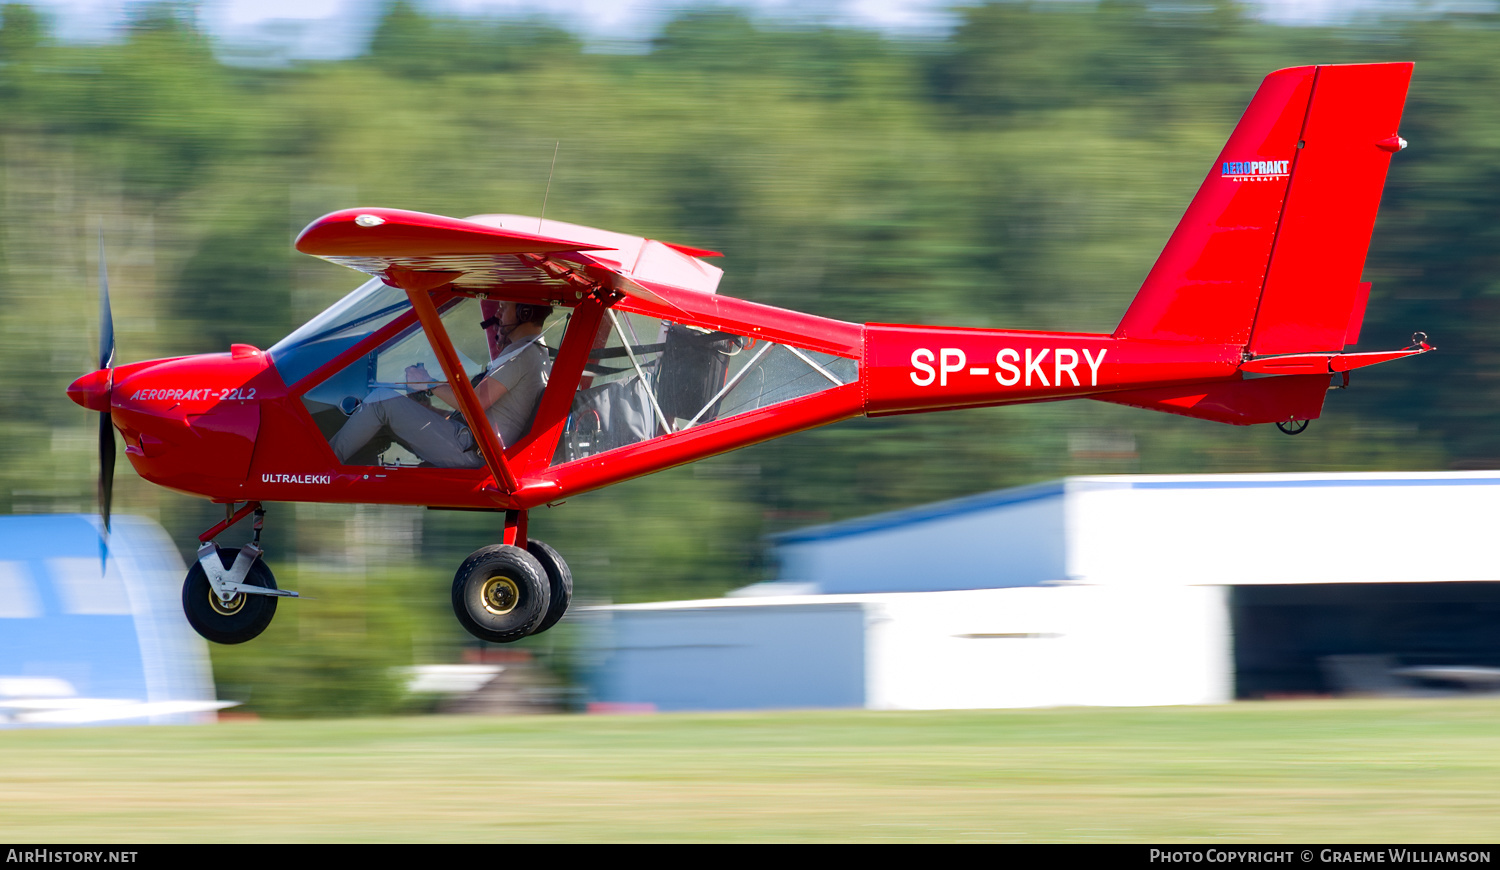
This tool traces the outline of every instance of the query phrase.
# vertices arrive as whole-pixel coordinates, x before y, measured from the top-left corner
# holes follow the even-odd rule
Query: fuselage
[[[220,501],[301,501],[408,504],[471,509],[525,509],[669,467],[846,418],[1077,398],[1175,384],[1238,379],[1239,347],[1120,339],[1110,335],[847,323],[725,297],[673,298],[672,322],[774,341],[847,360],[855,376],[810,393],[569,461],[557,461],[555,437],[549,444],[540,432],[504,448],[518,485],[507,492],[486,469],[340,464],[313,415],[307,395],[330,381],[330,374],[374,353],[394,335],[414,328],[415,315],[408,310],[348,346],[327,348],[324,359],[310,361],[238,344],[228,352],[132,363],[113,368],[107,404],[133,466],[144,479],[175,490]],[[571,347],[586,350],[603,315],[602,302],[580,301],[557,354],[561,363]],[[80,404],[98,409],[107,376],[96,373],[82,377],[69,392]],[[288,385],[276,363],[278,355],[300,374]],[[574,387],[555,378],[548,389],[569,400]],[[616,307],[640,310],[638,300],[615,300]]]

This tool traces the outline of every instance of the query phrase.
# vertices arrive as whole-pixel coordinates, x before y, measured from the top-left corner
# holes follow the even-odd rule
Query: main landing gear
[[[275,616],[278,597],[298,597],[298,593],[278,589],[271,571],[261,558],[263,551],[259,545],[265,511],[258,502],[249,502],[238,512],[229,515],[232,505],[226,507],[226,519],[202,535],[196,561],[185,578],[182,594],[183,608],[189,623],[205,639],[222,644],[237,644],[251,640],[263,632]],[[254,540],[237,550],[221,550],[212,538],[251,512],[254,513]]]
[[[572,577],[566,563],[556,551],[545,543],[525,538],[526,513],[521,511],[507,511],[504,544],[481,548],[469,556],[456,571],[452,589],[452,604],[459,622],[473,636],[493,643],[506,643],[546,631],[561,619],[572,600]]]
[[[470,634],[487,642],[506,643],[549,630],[564,616],[571,602],[573,585],[570,569],[555,549],[540,541],[525,538],[526,512],[507,511],[503,544],[489,546],[472,553],[458,569],[452,585],[452,602],[457,619]],[[182,603],[188,622],[202,637],[219,644],[239,644],[257,637],[271,624],[280,597],[298,597],[298,593],[278,588],[271,571],[262,558],[260,539],[265,511],[258,502],[249,502],[236,512],[226,506],[226,519],[199,536],[202,544],[183,584]],[[253,512],[254,539],[239,549],[221,549],[212,539]]]

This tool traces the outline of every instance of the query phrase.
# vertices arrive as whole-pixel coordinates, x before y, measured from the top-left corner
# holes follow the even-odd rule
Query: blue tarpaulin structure
[[[109,723],[187,723],[199,721],[205,712],[226,706],[216,702],[206,646],[187,624],[181,613],[180,590],[185,568],[173,544],[160,527],[150,520],[126,516],[116,517],[106,550],[97,517],[76,515],[0,516],[0,727]]]

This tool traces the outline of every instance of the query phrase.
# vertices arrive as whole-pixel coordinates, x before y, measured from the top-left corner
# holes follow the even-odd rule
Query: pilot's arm
[[[494,377],[486,377],[474,388],[482,409],[488,409],[502,398],[508,391],[507,387]],[[457,408],[457,399],[449,385],[445,384],[434,389],[434,395],[452,406]]]
[[[474,388],[482,409],[488,409],[508,392],[508,387],[495,377],[487,376]],[[431,388],[431,394],[453,408],[459,408],[459,403],[451,386],[445,383]],[[422,383],[440,380],[431,376],[425,368],[425,363],[407,367],[406,374],[408,382]]]

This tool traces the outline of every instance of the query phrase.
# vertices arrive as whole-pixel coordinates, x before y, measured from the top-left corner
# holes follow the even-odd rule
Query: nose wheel
[[[182,594],[183,609],[190,625],[207,640],[222,644],[239,644],[255,638],[267,628],[275,615],[278,597],[298,597],[296,592],[279,589],[269,568],[261,558],[263,551],[259,545],[265,512],[258,503],[252,502],[200,536],[203,543],[197,554],[197,559],[185,578]],[[251,512],[255,515],[253,541],[238,549],[221,549],[211,538]]]
[[[278,589],[270,569],[258,557],[249,566],[245,575],[238,585],[265,590],[273,594],[259,594],[243,591],[232,592],[226,599],[215,590],[201,561],[195,562],[185,578],[182,593],[183,609],[190,625],[207,640],[221,644],[240,644],[257,637],[268,627],[275,615]],[[210,544],[213,549],[205,557],[219,561],[222,574],[229,574],[243,550],[221,550]]]

